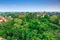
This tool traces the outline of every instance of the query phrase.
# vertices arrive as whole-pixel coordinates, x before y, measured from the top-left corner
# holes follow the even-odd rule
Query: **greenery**
[[[54,15],[50,16],[49,17],[47,13],[44,17],[39,16],[38,18],[37,16],[37,12],[36,14],[34,13],[27,13],[29,12],[25,13],[25,16],[21,18],[18,17],[19,13],[17,14],[18,13],[14,14],[9,14],[11,13],[4,14],[0,14],[0,15],[5,17],[6,15],[6,17],[10,16],[14,19],[7,21],[9,22],[1,22],[0,25],[0,36],[8,40],[60,40],[60,22],[59,15]],[[39,13],[38,12],[38,14],[39,14]]]

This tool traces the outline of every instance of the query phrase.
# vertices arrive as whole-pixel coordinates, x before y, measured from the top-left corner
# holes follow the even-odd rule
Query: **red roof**
[[[25,16],[24,14],[19,14],[19,18],[21,18]]]

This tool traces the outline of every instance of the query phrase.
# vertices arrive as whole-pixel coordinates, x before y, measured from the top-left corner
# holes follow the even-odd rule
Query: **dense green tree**
[[[19,14],[2,14],[4,16],[8,17],[9,15],[11,15],[13,19],[12,20],[8,20],[8,22],[5,22],[5,23],[4,22],[0,23],[0,36],[1,36],[7,39],[7,40],[59,40],[60,36],[59,36],[60,34],[59,34],[60,32],[59,31],[60,31],[60,26],[58,24],[60,24],[60,20],[59,21],[57,15],[52,15],[52,16],[45,15],[44,17],[41,17],[39,16],[38,18],[36,13],[29,13],[28,11],[27,14],[25,14],[25,17],[22,18],[18,18],[18,16]],[[58,22],[55,24],[56,20],[58,20]],[[57,24],[57,23],[59,23]]]

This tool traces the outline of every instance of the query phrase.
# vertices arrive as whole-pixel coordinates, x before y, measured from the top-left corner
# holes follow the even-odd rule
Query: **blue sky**
[[[47,11],[56,11],[60,12],[60,0],[0,0],[0,12],[34,12]]]

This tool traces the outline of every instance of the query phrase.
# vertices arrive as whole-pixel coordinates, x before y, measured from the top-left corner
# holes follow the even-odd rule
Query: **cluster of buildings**
[[[12,18],[13,17],[9,16],[7,18],[3,16],[0,16],[0,22],[6,22]],[[41,13],[37,14],[37,17],[41,16],[42,17],[43,17],[47,14],[44,12],[39,12]],[[25,16],[25,14],[19,14],[18,17],[21,18]]]
[[[10,16],[6,18],[4,16],[0,16],[0,22],[6,22],[11,19],[11,16]]]
[[[37,14],[37,17],[41,16],[42,17],[43,17],[47,14],[44,12],[39,12],[41,13]]]

